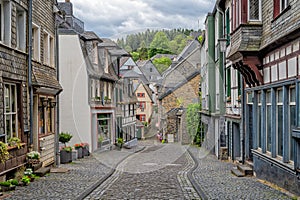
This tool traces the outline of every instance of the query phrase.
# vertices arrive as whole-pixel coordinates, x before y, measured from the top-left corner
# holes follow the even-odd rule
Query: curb
[[[98,187],[105,181],[110,177],[112,176],[115,171],[117,166],[129,157],[144,150],[146,148],[145,146],[139,150],[136,151],[131,154],[128,155],[123,158],[112,168],[108,174],[107,174],[102,178],[94,184],[85,190],[85,192],[84,192],[77,197],[76,200],[81,200],[88,196],[88,195]]]
[[[195,164],[191,170],[190,169],[188,173],[187,174],[187,175],[194,188],[198,194],[201,198],[201,199],[205,200],[209,199],[208,198],[204,192],[199,186],[197,182],[195,180],[192,174],[194,170],[198,167],[199,164],[197,160],[193,154],[191,152],[189,148],[187,150],[188,154],[189,153],[193,160]]]

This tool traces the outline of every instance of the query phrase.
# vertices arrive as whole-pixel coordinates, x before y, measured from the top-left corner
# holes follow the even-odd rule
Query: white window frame
[[[4,124],[5,134],[5,142],[7,142],[8,138],[14,137],[18,137],[19,133],[18,132],[18,114],[17,103],[18,105],[17,96],[17,85],[12,83],[5,83],[4,92],[4,120],[5,126]],[[9,123],[10,130],[13,130],[13,126],[12,121],[13,116],[15,116],[15,128],[16,132],[15,135],[12,133],[7,133],[7,120],[6,120],[9,116],[10,120],[10,125]],[[11,92],[12,92],[12,87],[14,87],[14,98],[15,106],[13,111],[11,110],[10,112],[6,112],[6,109],[7,103],[10,104],[7,106],[12,106],[11,101],[12,103],[12,99],[11,99],[13,95]],[[7,86],[9,86],[9,94],[7,94],[6,87]],[[9,98],[9,102],[7,102],[6,103],[8,97]]]
[[[25,51],[26,49],[26,13],[24,9],[19,6],[17,6],[16,23],[17,47],[20,50]]]
[[[261,21],[262,17],[262,5],[261,0],[256,0],[259,1],[259,19],[250,19],[250,1],[252,0],[248,0],[248,21]]]
[[[293,85],[289,87],[289,95],[288,93],[289,99],[289,114],[291,113],[290,110],[291,106],[296,106],[296,100],[297,102],[296,98],[295,101],[292,100],[291,95],[292,94],[291,91],[292,90],[294,89],[295,95],[296,97],[296,87],[297,86]],[[289,142],[289,159],[291,164],[294,164],[294,162],[295,161],[291,160],[291,152],[293,151],[292,146],[292,140],[291,131],[289,131],[290,135]],[[294,127],[291,127],[291,123],[290,114],[289,117],[289,130],[290,130]],[[297,152],[294,152],[294,159],[296,155],[295,153]],[[297,125],[297,122],[296,123]]]
[[[43,31],[43,63],[47,65],[49,65],[50,61],[49,63],[50,55],[49,57],[50,52],[48,51],[50,51],[49,38],[49,33],[47,31]]]
[[[33,23],[32,26],[32,58],[37,61],[40,61],[40,27]]]
[[[283,106],[283,100],[284,102],[283,95],[283,88],[281,87],[279,88],[277,88],[276,93],[276,121],[278,122],[278,109],[277,107],[279,106]],[[279,148],[278,129],[278,123],[276,125],[276,156],[280,159],[284,158],[283,157],[283,155],[281,155],[280,156],[278,152]],[[282,91],[282,100],[280,103],[279,100],[279,91]],[[282,143],[284,142],[282,141],[281,141]],[[283,152],[281,153],[283,154]]]
[[[1,31],[1,42],[9,46],[11,46],[11,18],[12,14],[11,7],[11,1],[6,1],[0,0],[1,8]]]
[[[280,12],[281,12],[287,8],[289,4],[289,0],[283,0],[284,1],[284,5],[282,4],[282,0],[281,0],[280,1]]]

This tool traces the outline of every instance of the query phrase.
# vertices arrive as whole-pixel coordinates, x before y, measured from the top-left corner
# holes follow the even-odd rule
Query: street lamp
[[[226,53],[227,43],[227,39],[225,38],[219,38],[218,41],[220,49],[220,52],[224,53],[225,51]]]

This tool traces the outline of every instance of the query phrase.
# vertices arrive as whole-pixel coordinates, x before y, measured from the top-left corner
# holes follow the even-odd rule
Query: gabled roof
[[[153,103],[152,95],[152,92],[150,88],[145,84],[144,85],[143,81],[140,81],[134,92],[135,93],[136,92],[138,87],[141,85],[143,86],[147,94]]]
[[[85,31],[85,32],[81,34],[81,38],[86,41],[93,40],[99,40],[97,41],[102,42],[102,40],[96,35],[97,34],[92,31]]]
[[[182,51],[177,57],[176,60],[179,61],[183,60],[184,59],[198,47],[200,47],[200,44],[198,40],[197,39],[193,39],[195,40],[190,41],[188,45],[186,46],[185,47]]]
[[[157,54],[150,59],[151,61],[152,59],[152,61],[157,58],[159,58],[166,57],[171,59],[172,60],[178,56],[175,54]]]

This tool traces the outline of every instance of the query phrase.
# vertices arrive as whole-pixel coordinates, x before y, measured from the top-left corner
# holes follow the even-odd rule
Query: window
[[[145,93],[137,93],[137,97],[145,97]]]
[[[139,115],[138,118],[140,121],[145,122],[146,120],[146,116],[144,115]]]
[[[272,91],[267,91],[266,96],[266,150],[270,152],[271,152],[271,140],[272,134],[271,130],[272,124],[271,120],[272,110],[271,92]]]
[[[231,67],[227,68],[226,73],[226,83],[227,101],[229,101],[231,97],[231,68],[229,68]]]
[[[289,4],[289,0],[274,0],[274,4],[273,17],[275,18],[283,11],[288,8]]]
[[[241,19],[241,0],[233,0],[232,3],[232,17],[233,21],[232,26],[232,30],[234,30],[240,25]]]
[[[282,11],[288,7],[289,1],[290,0],[280,0],[280,11]]]
[[[261,19],[261,0],[248,0],[248,20],[251,21],[260,21]]]
[[[26,47],[26,15],[24,9],[18,6],[17,8],[16,19],[16,25],[17,43],[17,48],[21,50],[25,51]]]
[[[47,98],[49,97],[41,97],[40,96],[38,106],[39,104],[39,134],[45,134],[54,133],[54,108],[55,106],[54,99],[53,97]]]
[[[97,44],[98,46],[97,42],[94,42],[93,45],[93,52],[92,56],[93,64],[97,65],[98,63],[98,49]]]
[[[257,137],[257,144],[258,148],[261,148],[262,147],[261,134],[261,127],[262,126],[261,119],[262,119],[261,115],[262,117],[261,113],[262,115],[261,108],[262,104],[261,103],[261,93],[258,93],[257,96],[258,107],[257,114],[257,134],[258,132]]]
[[[51,65],[49,66],[54,66],[54,41],[53,37],[48,34],[50,33],[44,32],[43,37],[44,37],[43,40],[43,60],[44,64]]]
[[[5,109],[4,110],[5,129],[6,141],[12,137],[18,137],[18,121],[17,114],[18,116],[17,101],[17,88],[16,84],[13,84],[5,83],[4,100]]]
[[[289,127],[290,139],[290,143],[289,148],[290,146],[289,153],[289,157],[291,161],[293,161],[295,160],[294,149],[293,139],[291,134],[293,129],[296,127],[296,91],[295,87],[290,87],[289,92],[289,112],[290,116],[289,117]]]
[[[154,71],[152,70],[154,69],[150,68],[150,72]]]
[[[11,1],[8,1],[0,0],[0,17],[1,27],[0,25],[1,31],[0,30],[1,37],[1,41],[2,41],[6,44],[10,46],[11,42]]]
[[[40,28],[37,26],[33,24],[32,27],[32,53],[33,59],[38,60],[36,61],[40,61]]]
[[[225,32],[226,31],[227,47],[230,43],[230,15],[229,8],[228,8],[225,13],[225,19],[226,25],[225,30],[226,28]]]
[[[283,92],[282,88],[281,88],[277,90],[277,111],[276,109],[277,115],[277,122],[276,139],[277,143],[276,148],[278,157],[283,155]]]
[[[146,107],[146,102],[138,102],[138,106],[139,105],[138,107],[141,109],[142,113]]]

